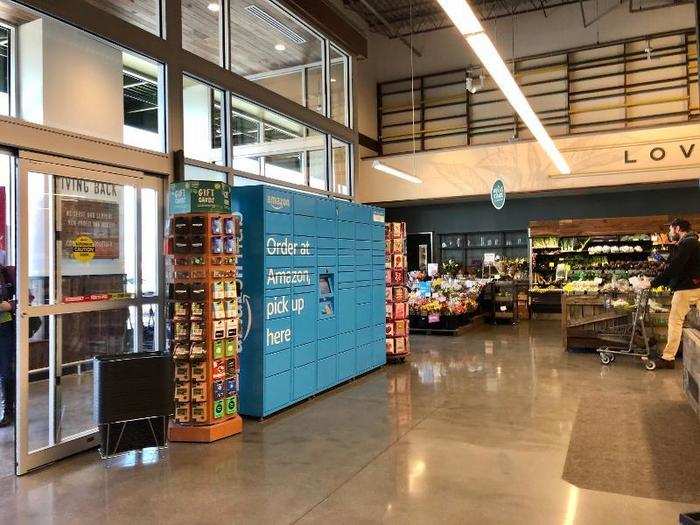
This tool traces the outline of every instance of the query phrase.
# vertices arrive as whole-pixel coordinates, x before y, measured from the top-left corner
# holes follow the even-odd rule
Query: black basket
[[[103,355],[94,357],[93,362],[94,372],[93,377],[94,383],[93,414],[97,425],[124,421],[148,418],[154,416],[170,416],[174,411],[173,407],[174,389],[173,380],[174,374],[172,358],[167,354],[161,353],[142,352],[127,354]]]
[[[169,354],[163,353],[144,352],[138,353],[96,356],[93,360],[93,375],[94,387],[93,410],[95,422],[99,425],[101,437],[101,455],[105,458],[126,452],[151,447],[162,447],[166,445],[167,426],[170,415],[174,412],[174,378],[173,361]]]

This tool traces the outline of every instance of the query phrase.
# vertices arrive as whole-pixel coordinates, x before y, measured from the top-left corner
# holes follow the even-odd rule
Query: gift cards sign
[[[171,214],[182,213],[230,213],[231,205],[231,186],[225,183],[216,181],[187,181],[174,183],[170,185],[169,201],[169,210]]]

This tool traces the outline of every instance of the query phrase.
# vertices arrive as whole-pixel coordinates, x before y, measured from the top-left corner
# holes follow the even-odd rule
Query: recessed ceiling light
[[[280,44],[276,44],[275,47],[276,50],[281,52],[286,50],[286,46],[284,44],[278,43]]]
[[[207,9],[213,12],[219,12],[220,10],[220,6],[219,2],[211,2],[207,5]]]
[[[336,79],[332,77],[330,80],[332,82],[336,82]]]

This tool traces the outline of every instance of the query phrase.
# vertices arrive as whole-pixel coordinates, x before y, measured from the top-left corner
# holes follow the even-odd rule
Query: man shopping
[[[674,361],[680,345],[684,320],[692,304],[700,305],[700,244],[697,234],[691,231],[690,224],[687,220],[677,218],[669,226],[669,236],[671,240],[677,241],[676,248],[669,260],[663,272],[650,283],[652,287],[664,285],[670,286],[674,292],[668,322],[668,334],[667,343],[661,355],[655,358],[656,368],[674,368]]]

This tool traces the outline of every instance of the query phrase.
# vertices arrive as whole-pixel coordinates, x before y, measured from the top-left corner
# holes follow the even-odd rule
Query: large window
[[[0,115],[12,115],[45,126],[154,151],[165,151],[165,65],[125,49],[77,28],[6,0],[0,0]],[[182,0],[182,32],[185,67],[191,53],[229,69],[282,96],[349,127],[350,121],[350,60],[345,53],[273,0]],[[187,72],[182,81],[183,155],[190,160],[189,177],[211,176],[192,167],[206,163],[221,166],[212,176],[218,178],[230,168],[266,180],[346,194],[349,190],[349,155],[323,132],[247,100],[241,99]],[[132,0],[128,2],[87,0],[91,4],[148,32],[168,38],[162,29],[163,9],[169,4],[160,0]],[[336,158],[345,153],[346,161]]]
[[[326,143],[325,135],[311,128],[238,97],[232,97],[232,132],[233,166],[236,170],[297,185],[302,185],[325,189],[326,182],[326,163],[325,159]]]
[[[350,126],[349,98],[349,60],[347,56],[336,48],[332,44],[329,48],[330,66],[330,117],[341,124],[346,126]]]
[[[188,158],[221,165],[225,163],[225,150],[222,144],[223,108],[224,95],[222,91],[186,76],[183,79],[183,110],[184,146],[185,156]]]
[[[325,115],[323,71],[324,42],[322,38],[306,26],[268,0],[230,0],[231,70],[291,100]]]
[[[350,145],[337,139],[332,138],[332,156],[333,186],[333,191],[340,194],[351,195],[351,150]]]
[[[164,113],[163,66],[154,61],[127,51],[50,17],[43,16],[14,4],[0,0],[0,114],[16,114],[22,119],[47,126],[146,149],[164,151]],[[14,83],[13,78],[17,78],[17,96],[10,96]],[[20,101],[15,111],[10,102],[15,99]]]

